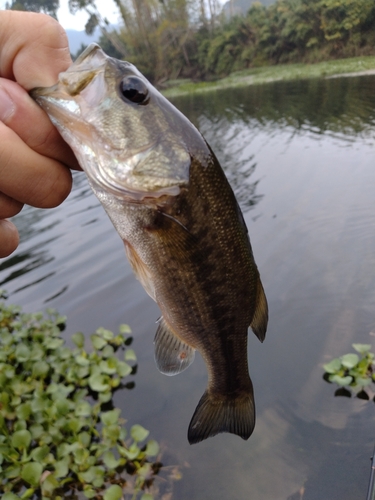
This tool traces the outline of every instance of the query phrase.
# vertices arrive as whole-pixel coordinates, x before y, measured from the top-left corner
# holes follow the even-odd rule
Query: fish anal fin
[[[256,303],[255,311],[250,326],[255,334],[262,343],[265,338],[267,328],[268,320],[268,306],[267,301],[263,287],[260,279],[258,276]]]
[[[155,301],[155,291],[153,282],[150,271],[146,265],[139,256],[133,247],[126,241],[124,241],[125,248],[126,254],[133,271],[137,278],[141,283],[144,288],[151,298]]]
[[[174,334],[162,316],[154,339],[155,349],[155,359],[157,367],[161,373],[171,376],[180,373],[190,366],[195,357],[195,349],[182,341]]]
[[[203,395],[199,403],[191,420],[188,431],[188,439],[190,444],[194,444],[220,433],[225,432],[235,434],[246,440],[250,437],[254,429],[255,423],[255,408],[253,394],[249,393],[233,398],[218,397],[206,391]]]

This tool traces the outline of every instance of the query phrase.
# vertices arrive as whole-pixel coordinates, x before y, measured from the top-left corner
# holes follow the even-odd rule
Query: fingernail
[[[0,85],[0,120],[5,123],[7,122],[14,112],[15,108],[15,106],[14,102],[9,94],[4,88],[4,87]]]

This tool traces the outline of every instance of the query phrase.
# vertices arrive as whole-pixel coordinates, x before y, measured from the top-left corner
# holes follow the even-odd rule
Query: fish
[[[90,185],[124,243],[127,257],[134,272],[148,294],[159,306],[161,313],[154,340],[154,351],[157,368],[165,375],[176,375],[188,368],[194,360],[196,350],[202,357],[208,370],[208,385],[195,410],[188,429],[188,442],[194,444],[222,432],[229,432],[247,440],[253,432],[255,424],[254,391],[248,368],[247,345],[249,326],[262,343],[265,337],[268,320],[268,306],[258,269],[255,262],[246,224],[232,189],[214,153],[197,128],[160,93],[131,63],[110,57],[96,44],[91,44],[66,71],[60,74],[55,86],[32,89],[31,95],[45,111],[64,139],[71,147],[87,177]]]

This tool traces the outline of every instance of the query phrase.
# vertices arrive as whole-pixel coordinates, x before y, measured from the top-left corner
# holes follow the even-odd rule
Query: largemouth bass
[[[34,89],[31,94],[46,112],[63,137],[73,150],[91,185],[123,241],[130,264],[146,291],[159,306],[162,313],[154,340],[156,365],[161,372],[171,376],[180,373],[193,362],[196,349],[202,355],[208,370],[208,386],[195,411],[188,430],[189,443],[195,443],[221,432],[234,433],[247,440],[253,431],[255,423],[255,409],[252,383],[248,372],[247,351],[247,333],[249,325],[260,341],[264,341],[268,319],[267,302],[253,255],[245,223],[233,192],[214,154],[196,128],[166,99],[160,94],[132,64],[108,57],[97,44],[91,44],[66,71],[61,73],[57,84],[51,87]]]

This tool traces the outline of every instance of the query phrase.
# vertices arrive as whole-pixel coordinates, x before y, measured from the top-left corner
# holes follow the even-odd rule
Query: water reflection
[[[189,463],[176,487],[176,498],[183,500],[194,498],[244,500],[296,499],[304,489],[304,500],[365,498],[373,438],[373,406],[356,398],[333,398],[331,386],[322,381],[322,364],[350,350],[352,342],[373,343],[369,333],[375,330],[375,213],[374,209],[375,161],[375,97],[373,76],[358,78],[282,83],[217,92],[175,100],[176,104],[201,129],[225,170],[243,207],[255,254],[270,305],[270,325],[265,343],[261,345],[251,336],[249,340],[249,365],[256,390],[257,422],[254,434],[248,442],[224,434],[193,447],[187,446],[185,433],[192,413],[206,385],[206,374],[203,362],[199,356],[187,372],[176,378],[164,377],[155,368],[152,343],[159,311],[135,280],[125,258],[122,243],[90,190],[82,174],[75,174],[73,193],[62,206],[50,211],[25,211],[14,219],[21,230],[21,246],[14,256],[1,261],[0,278],[11,294],[10,300],[24,305],[29,310],[39,310],[47,303],[69,317],[67,334],[80,330],[90,333],[99,326],[114,330],[123,322],[131,324],[139,366],[136,390],[116,393],[116,405],[122,407],[128,421],[142,424],[173,453],[166,455],[166,464]]]
[[[277,82],[245,88],[232,89],[229,91],[219,90],[210,94],[208,99],[206,94],[190,97],[182,97],[174,99],[174,103],[200,128],[208,139],[215,137],[208,137],[209,131],[203,124],[208,122],[214,130],[221,129],[224,121],[228,124],[239,123],[245,124],[251,129],[263,128],[275,134],[279,128],[289,127],[292,134],[308,131],[312,134],[321,135],[327,132],[334,135],[338,133],[341,139],[360,136],[373,140],[373,126],[375,121],[374,98],[374,76],[366,77],[331,79],[314,79],[301,81]]]

